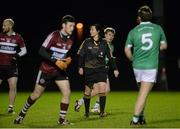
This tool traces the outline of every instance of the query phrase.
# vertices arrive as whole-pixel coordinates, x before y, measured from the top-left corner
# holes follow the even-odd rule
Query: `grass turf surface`
[[[41,97],[29,110],[22,124],[18,125],[14,125],[13,122],[16,117],[22,108],[26,100],[30,94],[29,92],[21,93],[23,92],[18,92],[16,100],[15,105],[14,104],[16,115],[7,115],[8,101],[8,92],[0,92],[0,128],[58,128],[63,126],[57,124],[59,109],[59,103],[61,98],[61,94],[57,91],[51,92],[46,91]],[[124,128],[128,128],[133,127],[129,125],[134,107],[135,101],[137,96],[137,92],[112,92],[107,96],[106,111],[110,114],[104,118],[99,118],[99,116],[94,114],[89,117],[91,118],[84,118],[84,105],[79,112],[74,112],[74,108],[75,100],[83,96],[83,92],[72,92],[70,104],[68,112],[67,119],[71,121],[75,125],[68,125],[62,127],[65,128]],[[148,101],[145,112],[146,119],[147,125],[141,127],[156,128],[154,127],[161,128],[180,128],[180,92],[151,92],[150,97],[149,95]],[[97,97],[93,97],[91,101],[91,108],[94,103]]]

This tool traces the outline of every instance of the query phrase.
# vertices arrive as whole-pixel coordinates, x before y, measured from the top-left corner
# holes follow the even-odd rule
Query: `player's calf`
[[[85,114],[87,115],[88,114],[89,116],[89,112],[90,102],[90,97],[92,96],[84,94],[84,98],[82,99],[84,99],[85,109]]]
[[[32,96],[29,96],[24,106],[19,114],[19,116],[14,120],[14,124],[21,124],[29,108],[34,104],[36,100],[32,100],[31,97]]]

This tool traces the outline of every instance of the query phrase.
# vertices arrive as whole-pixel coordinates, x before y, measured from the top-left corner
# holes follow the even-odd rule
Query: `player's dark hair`
[[[138,15],[141,19],[141,21],[145,21],[143,22],[150,21],[152,18],[152,12],[149,6],[145,5],[146,6],[141,6],[138,11]]]
[[[98,32],[99,30],[99,38],[102,38],[103,36],[104,35],[102,26],[99,24],[94,24],[89,27],[95,26],[93,27],[95,27]]]
[[[63,17],[61,21],[62,25],[64,23],[71,22],[75,22],[75,18],[71,15],[67,15],[63,16]]]

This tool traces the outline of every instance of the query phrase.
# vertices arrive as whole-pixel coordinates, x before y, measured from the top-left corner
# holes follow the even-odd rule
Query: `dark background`
[[[83,39],[89,35],[89,27],[91,24],[98,23],[105,27],[110,26],[115,28],[117,32],[114,42],[115,48],[115,55],[117,58],[117,62],[120,73],[119,79],[115,79],[111,74],[110,77],[112,82],[111,87],[112,90],[132,90],[137,89],[130,62],[129,63],[124,53],[124,46],[127,35],[130,29],[137,25],[136,21],[137,13],[138,8],[143,5],[146,4],[150,6],[153,10],[153,1],[137,0],[120,0],[122,1],[114,0],[105,1],[95,0],[84,0],[83,2],[79,1],[61,0],[57,1],[53,0],[41,1],[35,0],[37,1],[1,1],[0,10],[0,21],[2,26],[2,21],[6,18],[13,18],[15,22],[15,26],[14,30],[22,35],[25,41],[28,51],[27,55],[20,59],[19,60],[19,73],[18,90],[21,91],[29,90],[33,90],[38,71],[39,66],[42,58],[38,55],[38,51],[42,43],[45,39],[48,34],[57,29],[59,29],[59,26],[62,16],[69,14],[73,15],[76,19],[76,21],[84,23],[84,28]],[[166,63],[168,84],[169,90],[180,90],[180,70],[178,67],[178,59],[180,59],[179,38],[179,13],[180,11],[178,1],[172,0],[170,1],[168,0],[163,2],[164,14],[160,17],[153,16],[153,22],[161,24],[166,34],[168,42],[168,49],[166,52]],[[76,52],[80,44],[80,41],[76,39],[76,29],[74,33],[75,43],[73,49],[74,55],[72,64],[68,71],[70,77],[72,90],[83,90],[83,78],[77,74],[77,59]],[[7,90],[8,88],[7,83],[4,81],[0,88],[0,90]],[[57,87],[49,87],[48,89],[54,90]],[[158,9],[158,6],[155,8]]]

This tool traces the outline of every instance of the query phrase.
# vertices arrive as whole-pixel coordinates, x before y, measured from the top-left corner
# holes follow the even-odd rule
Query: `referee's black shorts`
[[[100,67],[102,68],[85,68],[85,85],[90,86],[88,87],[92,87],[94,83],[102,82],[106,82],[107,80],[107,69],[104,67]]]

